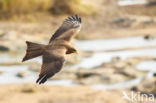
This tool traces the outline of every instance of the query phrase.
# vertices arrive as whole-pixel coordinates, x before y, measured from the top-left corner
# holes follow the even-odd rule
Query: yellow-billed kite
[[[60,71],[63,65],[65,60],[65,56],[66,54],[77,53],[77,50],[73,47],[69,43],[74,36],[80,31],[81,27],[81,18],[76,15],[75,16],[69,17],[66,19],[64,21],[57,31],[54,34],[51,38],[48,45],[39,44],[26,41],[27,47],[26,54],[24,58],[23,57],[23,62],[30,59],[40,56],[42,56],[42,62],[41,71],[39,75],[39,77],[36,82],[37,83],[41,84],[46,82],[48,78],[52,77],[54,74]]]

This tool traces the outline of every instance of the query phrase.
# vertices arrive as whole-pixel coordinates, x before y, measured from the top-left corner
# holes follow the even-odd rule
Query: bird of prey
[[[41,84],[46,82],[48,78],[49,78],[55,75],[55,73],[59,72],[61,69],[65,61],[65,56],[66,54],[77,53],[77,50],[72,46],[70,44],[71,39],[80,31],[81,27],[81,18],[76,15],[75,16],[67,17],[69,18],[65,19],[61,26],[60,26],[52,36],[48,44],[49,45],[45,45],[31,42],[27,41],[26,40],[27,47],[26,54],[23,59],[22,62],[23,62],[30,59],[40,56],[42,56],[42,63],[41,70],[39,76],[39,77],[36,82],[37,83]]]

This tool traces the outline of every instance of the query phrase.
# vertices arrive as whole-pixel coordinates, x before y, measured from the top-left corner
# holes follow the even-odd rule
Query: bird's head
[[[79,54],[77,50],[74,51],[74,52],[77,56]]]
[[[66,52],[66,54],[70,54],[74,53],[78,55],[78,53],[76,49],[72,48],[68,49]]]

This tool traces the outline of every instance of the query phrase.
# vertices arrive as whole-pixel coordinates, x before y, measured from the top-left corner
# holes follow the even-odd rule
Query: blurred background
[[[139,103],[156,103],[156,0],[0,0],[0,103],[76,103]],[[42,61],[41,57],[22,63],[21,60],[25,54],[26,46],[25,41],[27,40],[38,43],[47,44],[52,35],[61,24],[66,17],[77,14],[82,18],[82,28],[80,32],[72,42],[72,44],[79,50],[79,55],[74,54],[67,56],[67,60],[61,72],[58,73],[44,84],[40,85],[35,84],[35,82],[38,77]],[[136,93],[138,98],[133,101],[123,98],[124,94],[129,96],[131,98],[132,93]],[[149,96],[145,96],[143,101],[138,100],[142,93]],[[152,98],[151,95],[155,97],[154,101],[146,101],[147,98]]]

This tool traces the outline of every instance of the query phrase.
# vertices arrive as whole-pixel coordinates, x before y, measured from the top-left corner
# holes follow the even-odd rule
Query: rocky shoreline
[[[61,72],[54,76],[49,82],[57,80],[71,80],[74,85],[88,86],[92,86],[97,84],[101,84],[114,85],[123,82],[122,86],[125,82],[132,81],[139,78],[142,78],[141,81],[136,84],[135,83],[130,87],[125,87],[130,90],[136,87],[138,91],[144,92],[142,88],[145,88],[143,84],[142,83],[146,80],[150,72],[148,71],[138,70],[137,67],[138,64],[144,61],[155,61],[156,59],[154,52],[152,49],[155,50],[155,47],[151,48],[142,47],[137,49],[135,48],[131,50],[132,49],[122,49],[111,50],[111,48],[103,48],[107,50],[108,51],[96,51],[96,49],[93,51],[87,51],[80,47],[80,49],[78,44],[79,52],[80,50],[80,54],[79,56],[73,55],[67,57],[67,62],[66,62],[64,67]],[[14,82],[15,81],[19,81],[19,83],[22,79],[30,83],[35,82],[35,77],[36,79],[40,70],[41,60],[41,58],[38,58],[32,61],[27,61],[29,62],[23,63],[21,62],[22,58],[24,55],[25,51],[24,51],[26,46],[25,44],[25,40],[28,40],[36,42],[40,41],[40,42],[44,43],[49,40],[47,40],[48,36],[40,34],[34,35],[36,38],[32,37],[32,35],[23,34],[23,35],[17,32],[11,32],[7,33],[2,33],[0,41],[1,45],[1,56],[2,58],[0,64],[0,68],[6,68],[8,67],[13,69],[20,68],[21,68],[21,69],[17,69],[14,74],[13,76],[9,78],[15,78]],[[88,63],[83,60],[87,60],[91,61],[96,54],[101,53],[107,55],[100,58],[106,58],[110,59],[109,61],[104,59],[101,64],[95,66],[92,64],[88,62]],[[144,41],[141,40],[140,42],[147,43],[147,47],[152,45],[152,47],[155,40],[155,36],[152,37],[154,39],[148,39],[152,36],[148,37],[144,37]],[[151,82],[152,83],[153,83],[149,90],[151,93],[155,92],[155,82],[151,79],[155,77],[151,76],[148,81],[152,80]],[[143,54],[139,56],[140,50],[147,50],[151,51],[145,55]],[[0,70],[0,74],[1,76],[6,75],[8,75],[7,69],[5,70]],[[89,68],[85,68],[85,65],[81,65],[81,62],[86,62],[87,65],[93,65]],[[118,39],[110,40],[112,39],[104,39],[105,42],[109,44],[108,40],[118,42]],[[136,51],[138,56],[131,56],[131,52],[135,52]],[[127,56],[125,59],[121,59],[123,58],[121,57],[125,55],[130,55],[130,57]],[[23,39],[17,41],[16,38],[21,38]],[[112,89],[117,89],[120,85],[118,87],[112,87]],[[29,80],[30,77],[33,77],[33,80]],[[22,70],[23,67],[27,69],[26,70]],[[120,41],[124,40],[122,37]],[[28,66],[27,68],[21,66]],[[75,44],[78,41],[74,41]],[[153,54],[149,53],[153,51]],[[134,41],[136,41],[135,39],[134,37]],[[143,85],[143,87],[139,87],[141,86]],[[112,53],[117,53],[115,54]],[[120,55],[117,54],[122,54]],[[100,57],[95,57],[98,58]],[[155,74],[150,74],[153,75]]]

